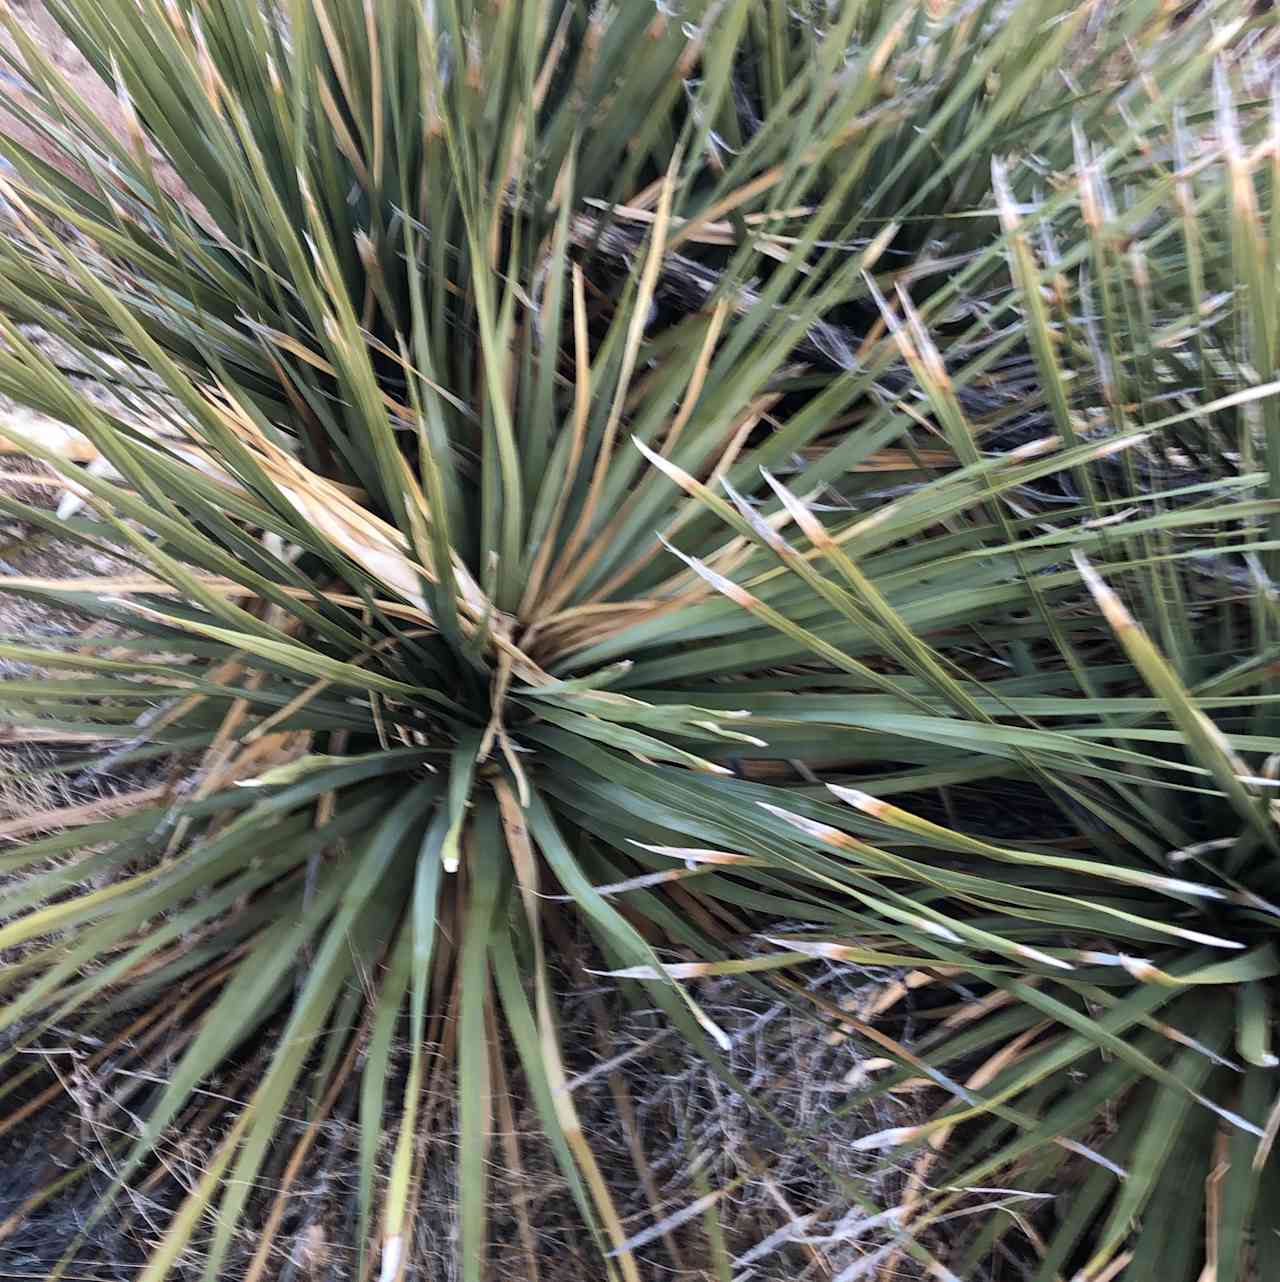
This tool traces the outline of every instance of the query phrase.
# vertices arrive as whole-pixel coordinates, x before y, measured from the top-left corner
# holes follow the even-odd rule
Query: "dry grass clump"
[[[909,1172],[858,1150],[856,1142],[867,1131],[920,1118],[920,1095],[912,1089],[869,1110],[844,1111],[840,1105],[867,1075],[868,1056],[856,1038],[833,1033],[767,991],[722,980],[705,983],[699,996],[732,1041],[720,1073],[690,1054],[656,1010],[619,1005],[613,991],[561,976],[571,1090],[647,1277],[692,1281],[728,1272],[735,1282],[798,1282],[870,1276],[894,1253],[892,1222],[874,1209],[897,1202]],[[137,1123],[131,1107],[146,1084],[172,1072],[177,1048],[128,1025],[123,1014],[101,1037],[77,1045],[53,1033],[30,1051],[56,1066],[62,1092],[55,1105],[37,1112],[37,1130],[0,1132],[0,1251],[9,1267],[34,1274],[50,1270],[82,1229],[75,1253],[76,1270],[103,1279],[131,1281],[183,1189],[196,1185],[218,1142],[217,1104],[249,1089],[264,1065],[254,1055],[205,1085],[195,1123],[163,1149],[162,1173],[133,1187],[115,1216],[90,1224],[93,1206],[116,1173],[121,1142]],[[304,1162],[269,1164],[261,1183],[275,1219],[269,1249],[259,1255],[262,1225],[248,1220],[238,1233],[227,1276],[346,1282],[356,1276],[351,1239],[359,1180],[359,1090],[352,1078],[326,1106],[297,1095],[284,1110],[287,1131],[314,1135]],[[527,1096],[518,1065],[506,1059],[492,1082],[498,1143],[490,1161],[491,1276],[581,1282],[600,1277],[598,1260]],[[415,1160],[416,1196],[425,1210],[415,1223],[414,1279],[457,1282],[459,1131],[454,1086],[447,1070],[434,1075],[423,1103],[431,1124]],[[841,1009],[861,1012],[893,990],[893,975],[831,963],[807,984],[813,995]],[[207,1240],[194,1236],[174,1277],[197,1278]],[[391,1058],[393,1081],[401,1081],[411,1062],[407,1044],[396,1043]],[[377,1148],[377,1166],[387,1173],[394,1157],[389,1134]],[[910,1260],[897,1260],[895,1277],[916,1277]],[[909,1001],[902,1001],[904,1026],[910,1036]]]

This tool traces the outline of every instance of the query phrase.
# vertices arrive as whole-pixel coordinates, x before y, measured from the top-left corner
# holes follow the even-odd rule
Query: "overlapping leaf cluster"
[[[206,1176],[178,1202],[144,1276],[165,1277],[198,1239],[204,1278],[227,1277],[245,1224],[258,1236],[244,1276],[265,1277],[292,1180],[339,1090],[360,1079],[357,1248],[389,1279],[408,1275],[422,1091],[443,1063],[457,1067],[464,1277],[483,1277],[490,1090],[509,1043],[610,1276],[644,1277],[565,1087],[546,959],[573,911],[610,969],[631,976],[708,1057],[721,1037],[684,980],[739,970],[807,1002],[788,974],[824,956],[903,970],[912,988],[954,993],[910,1044],[862,1024],[889,1064],[845,1109],[924,1077],[942,1102],[927,1125],[866,1137],[912,1171],[876,1268],[971,1278],[1003,1251],[1039,1282],[1276,1273],[1275,1060],[1271,1047],[1280,842],[1274,822],[1280,421],[1275,392],[1278,136],[1254,81],[1274,41],[1234,5],[1052,3],[642,4],[51,0],[50,10],[120,100],[122,129],[101,122],[10,15],[14,117],[40,146],[4,142],[7,237],[0,246],[0,391],[74,430],[82,467],[54,437],[11,436],[66,480],[58,515],[4,498],[6,512],[118,557],[120,573],[96,582],[7,581],[100,624],[76,639],[4,638],[0,656],[32,670],[3,687],[8,722],[60,750],[67,776],[130,768],[148,775],[129,806],[5,851],[6,1034],[8,1125],[61,1089],[25,1051],[73,1028],[128,1059],[164,1036],[177,1067],[132,1107],[140,1130],[119,1140],[117,1188],[153,1176],[165,1139],[208,1107],[196,1088],[269,1037],[270,1067],[226,1113]],[[975,1216],[965,1251],[939,1260],[930,1228],[992,1187],[1013,1191],[1019,1214]],[[282,1131],[287,1101],[311,1100],[306,1129]],[[408,1033],[408,1074],[390,1073],[393,1040]]]

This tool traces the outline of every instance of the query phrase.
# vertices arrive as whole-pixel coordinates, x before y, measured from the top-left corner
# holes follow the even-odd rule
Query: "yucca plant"
[[[1275,735],[1277,451],[1274,134],[1251,80],[1271,38],[1225,3],[1178,15],[1154,4],[687,3],[677,12],[641,4],[52,0],[50,11],[119,98],[121,129],[102,121],[6,11],[15,91],[0,266],[0,391],[69,430],[8,434],[66,480],[58,513],[3,499],[7,513],[119,558],[115,576],[5,585],[83,616],[84,637],[4,639],[0,656],[32,670],[2,687],[17,732],[61,747],[64,775],[135,771],[140,786],[109,803],[28,817],[0,835],[48,833],[3,854],[7,1129],[59,1097],[57,1071],[26,1052],[72,1036],[98,1039],[85,1068],[167,1052],[173,1071],[130,1096],[107,1205],[136,1182],[162,1183],[167,1138],[197,1123],[216,1143],[200,1179],[172,1203],[142,1276],[267,1277],[290,1188],[336,1097],[358,1078],[360,1137],[351,1276],[409,1277],[427,1080],[456,1071],[463,1277],[484,1277],[491,1084],[515,1059],[609,1277],[647,1277],[567,1091],[548,962],[573,914],[609,972],[636,983],[714,1066],[723,1037],[684,981],[738,973],[886,1053],[882,1077],[847,1106],[923,1078],[946,1096],[935,1121],[857,1142],[911,1152],[909,1185],[862,1270],[1079,1279],[1271,1276],[1276,1210],[1271,1022],[1276,834],[1269,803]],[[905,987],[949,992],[911,1043],[817,1000],[789,975],[821,956],[897,970]],[[200,1085],[221,1073],[240,1086],[213,1116]],[[974,1228],[961,1252],[934,1227],[961,1214]],[[247,1080],[248,1048],[266,1044],[266,1072]],[[19,1209],[34,1215],[78,1170]],[[976,1214],[995,1187],[1013,1206]]]

